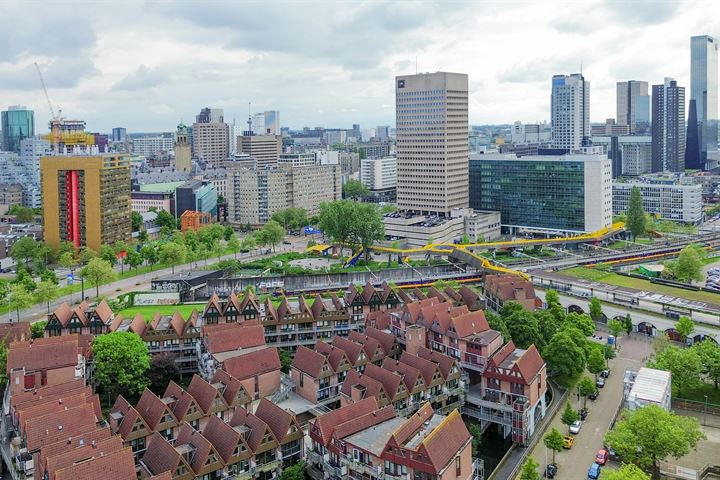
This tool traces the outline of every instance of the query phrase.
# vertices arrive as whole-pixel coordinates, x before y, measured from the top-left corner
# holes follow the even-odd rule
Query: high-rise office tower
[[[396,101],[397,205],[402,210],[448,216],[453,208],[468,208],[468,74],[437,72],[396,77]]]
[[[590,83],[584,79],[583,74],[573,74],[569,75],[554,75],[552,79],[551,110],[552,131],[551,136],[551,143],[553,148],[562,149],[572,152],[578,151],[585,141],[590,140]]]
[[[705,35],[691,37],[691,70],[690,101],[695,103],[695,107],[697,119],[697,148],[700,158],[700,165],[687,165],[692,168],[712,168],[717,166],[718,120],[718,39]],[[689,147],[691,153],[696,148],[694,145]],[[708,163],[708,152],[710,159]]]
[[[102,245],[108,245],[118,241],[129,241],[131,236],[131,210],[130,159],[128,155],[106,154],[47,156],[40,159],[42,186],[44,239],[48,245],[57,248],[61,241],[69,241],[77,247],[86,246],[99,253]]]
[[[264,111],[265,123],[265,133],[272,135],[281,135],[281,130],[279,117],[281,113],[278,111]]]
[[[389,139],[390,133],[390,127],[388,126],[377,126],[375,130],[375,136],[376,140],[381,141],[386,141]]]
[[[122,127],[116,127],[112,129],[112,141],[115,142],[125,142],[127,138],[127,132],[126,128]]]
[[[174,146],[174,153],[175,169],[178,171],[190,171],[192,166],[192,155],[190,143],[189,144],[188,128],[181,122],[177,128],[175,145]]]
[[[648,90],[648,83],[644,81],[631,80],[627,81],[617,82],[617,93],[616,97],[617,105],[616,121],[618,125],[628,125],[631,134],[642,133],[646,131],[649,126],[650,110]]]
[[[685,142],[685,88],[678,86],[676,81],[671,78],[665,78],[663,84],[652,86],[652,172],[666,171],[680,172],[684,170]]]
[[[23,106],[9,106],[7,111],[1,111],[0,118],[2,135],[0,147],[0,150],[20,153],[20,140],[34,136],[34,112]]]
[[[194,157],[212,165],[220,163],[226,160],[229,154],[229,143],[230,137],[229,126],[224,123],[223,109],[213,109],[206,107],[201,110],[200,114],[196,116],[196,123],[193,124],[192,133],[192,149]]]
[[[280,154],[282,150],[282,137],[279,135],[245,135],[237,138],[237,151],[252,156],[256,160],[258,170],[267,167],[277,166]]]

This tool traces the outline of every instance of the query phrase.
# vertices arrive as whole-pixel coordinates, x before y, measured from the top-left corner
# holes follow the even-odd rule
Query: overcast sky
[[[324,126],[350,128],[353,122],[365,128],[394,123],[394,75],[415,73],[416,63],[420,72],[443,70],[470,74],[470,123],[475,124],[549,120],[550,86],[552,74],[577,72],[580,68],[591,83],[591,119],[598,122],[615,115],[615,81],[633,79],[659,83],[668,75],[689,89],[690,35],[720,35],[720,0],[656,1],[635,0],[595,2],[573,1],[431,2],[393,1],[236,2],[180,1],[11,2],[0,0],[0,107],[22,103],[36,111],[36,131],[45,132],[50,115],[32,62],[40,64],[54,106],[59,105],[67,118],[87,120],[88,130],[106,132],[118,125],[132,131],[171,131],[182,120],[190,124],[202,106],[224,108],[226,122],[246,120],[250,101],[253,111],[279,110],[282,127]]]

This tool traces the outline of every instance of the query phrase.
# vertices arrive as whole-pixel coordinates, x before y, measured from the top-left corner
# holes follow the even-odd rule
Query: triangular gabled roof
[[[363,350],[363,345],[353,342],[343,337],[335,336],[332,342],[333,346],[342,349],[353,366],[355,366],[359,360],[360,354]]]
[[[249,448],[242,434],[238,431],[215,415],[209,417],[208,423],[202,433],[205,438],[210,441],[224,463],[228,464],[232,458],[237,445],[244,445],[249,451]]]
[[[229,423],[233,427],[244,425],[249,428],[249,434],[246,440],[247,444],[254,453],[256,453],[262,443],[262,439],[268,434],[271,435],[275,444],[280,444],[268,425],[256,416],[242,408],[236,408],[232,418]]]
[[[315,351],[324,355],[327,359],[332,369],[336,372],[340,371],[340,368],[345,361],[348,369],[351,366],[348,358],[344,350],[340,348],[326,343],[320,339],[315,343]]]
[[[323,365],[330,365],[326,356],[318,352],[301,345],[297,349],[293,361],[292,367],[297,369],[309,375],[314,378],[318,378],[322,373]]]
[[[197,374],[195,374],[192,379],[188,387],[188,391],[196,400],[198,405],[203,411],[207,415],[211,413],[216,400],[222,404],[227,409],[227,405],[220,391]]]
[[[396,337],[389,333],[383,331],[377,328],[371,327],[367,327],[364,332],[366,336],[374,339],[378,341],[383,350],[386,355],[390,354],[393,348],[396,343]]]
[[[328,446],[333,435],[334,431],[337,426],[377,410],[377,401],[374,396],[367,398],[331,411],[317,417],[314,424],[312,425],[310,433],[318,438],[324,446]]]
[[[427,421],[432,417],[434,413],[433,409],[429,403],[425,403],[420,407],[418,411],[411,416],[391,434],[397,445],[402,445],[418,431],[423,425]]]
[[[312,315],[315,320],[319,319],[322,313],[327,310],[324,302],[320,294],[316,294],[312,305],[311,310]]]
[[[244,311],[249,303],[257,311],[259,311],[260,307],[256,296],[254,292],[249,288],[245,292],[243,296],[242,302],[240,303],[239,310],[240,312]]]
[[[50,315],[51,319],[53,318],[57,320],[63,327],[67,326],[71,316],[72,316],[73,310],[68,303],[62,302]]]
[[[98,303],[93,312],[93,317],[97,318],[102,324],[108,325],[112,320],[114,315],[105,298]]]
[[[179,452],[158,432],[154,432],[151,436],[148,437],[147,446],[145,453],[142,458],[142,463],[149,471],[150,475],[159,475],[165,472],[169,472],[174,473],[180,465],[184,465],[189,472],[192,471],[190,466]]]
[[[141,314],[136,314],[128,329],[130,331],[137,334],[138,336],[142,337],[147,330],[148,329],[148,325],[144,318]]]
[[[361,296],[365,304],[369,304],[373,297],[376,297],[378,301],[380,298],[375,289],[373,285],[368,281],[362,289]]]
[[[191,458],[190,465],[196,476],[202,476],[215,471],[222,467],[221,458],[209,440],[196,430],[189,424],[185,423],[180,428],[175,443],[176,448],[185,445],[191,445],[194,449],[194,453]]]
[[[390,405],[383,408],[369,412],[354,418],[336,426],[333,433],[333,438],[342,439],[361,431],[379,424],[396,417],[396,413],[392,405]]]
[[[208,315],[208,312],[212,310],[219,315],[223,315],[223,310],[220,304],[219,296],[215,293],[213,293],[206,305],[204,311],[204,315]]]
[[[223,370],[217,370],[212,380],[212,385],[218,387],[220,383],[223,385],[222,394],[226,404],[232,407],[246,405],[252,402],[252,398],[240,380],[239,380]]]
[[[418,357],[432,362],[438,366],[445,380],[449,377],[456,365],[455,359],[449,356],[436,351],[430,350],[424,347],[420,347],[418,350]]]
[[[462,451],[471,439],[471,436],[466,427],[458,410],[455,409],[436,427],[423,440],[418,450],[427,455],[436,473],[440,473],[447,467],[451,460]]]
[[[423,384],[423,389],[425,389],[426,385],[424,378],[418,369],[402,362],[386,357],[382,364],[382,369],[384,369],[401,375],[403,381],[407,390],[410,391],[414,390],[419,378]]]
[[[175,422],[177,422],[169,406],[165,403],[151,391],[146,387],[136,406],[136,410],[140,413],[145,422],[151,430],[155,430],[166,414],[170,414]]]
[[[289,433],[291,425],[295,425],[299,431],[299,426],[293,414],[281,408],[266,398],[262,398],[259,403],[255,411],[256,416],[268,425],[276,439],[281,443]]]

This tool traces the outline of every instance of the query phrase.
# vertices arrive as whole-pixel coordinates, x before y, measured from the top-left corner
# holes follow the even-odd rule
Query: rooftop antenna
[[[248,135],[252,135],[252,121],[251,106],[251,102],[248,102],[248,122],[247,120],[248,128]]]

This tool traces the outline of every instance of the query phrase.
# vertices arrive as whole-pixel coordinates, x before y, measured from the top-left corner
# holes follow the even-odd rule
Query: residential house
[[[512,301],[519,303],[526,309],[532,311],[542,306],[542,302],[537,297],[532,282],[514,274],[499,274],[497,275],[486,275],[484,280],[483,289],[483,293],[486,298],[488,308],[498,312],[501,309],[505,302]]]

